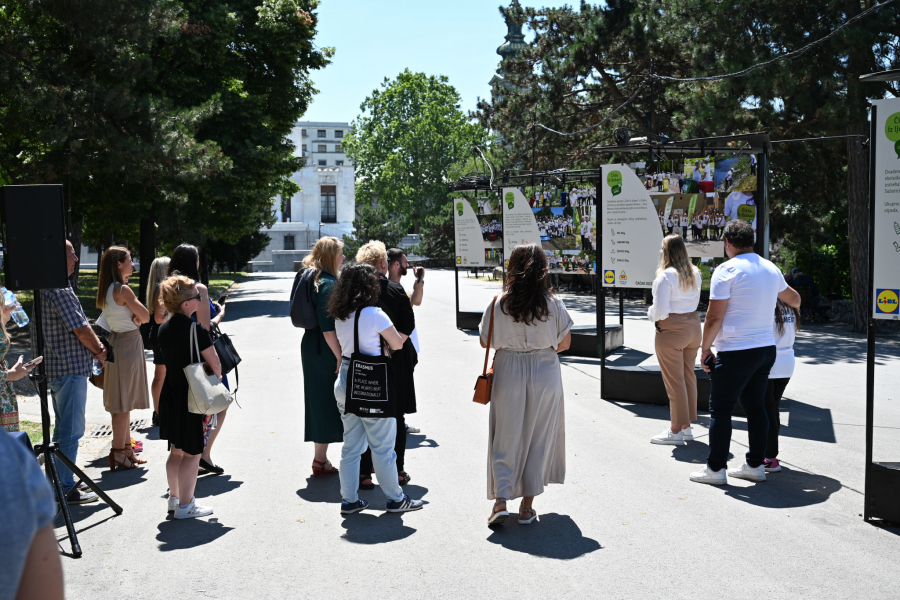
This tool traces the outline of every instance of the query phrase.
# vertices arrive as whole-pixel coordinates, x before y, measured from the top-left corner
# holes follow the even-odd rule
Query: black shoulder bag
[[[360,351],[358,330],[361,307],[355,316],[354,329],[354,344],[355,351],[351,354],[345,396],[345,412],[365,418],[394,418],[396,413],[396,396],[391,359],[385,355],[373,356],[364,355]]]
[[[242,359],[237,352],[229,336],[221,331],[218,325],[214,323],[211,327],[211,335],[215,349],[220,361],[223,376],[234,370],[236,378],[235,388],[232,393],[236,393],[239,386],[239,374],[236,368]]]

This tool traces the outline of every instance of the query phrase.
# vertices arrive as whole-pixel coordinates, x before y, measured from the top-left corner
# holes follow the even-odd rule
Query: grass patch
[[[26,421],[20,421],[19,426],[20,431],[23,431],[27,433],[32,444],[32,445],[44,442],[43,441],[42,424],[38,422]],[[52,433],[52,426],[51,428],[51,435]]]

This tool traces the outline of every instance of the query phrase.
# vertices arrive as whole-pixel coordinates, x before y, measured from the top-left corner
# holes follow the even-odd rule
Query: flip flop
[[[523,525],[527,525],[531,524],[535,521],[537,517],[537,512],[533,509],[529,509],[531,516],[529,519],[524,519],[518,518],[518,524]],[[521,516],[521,510],[520,513]]]
[[[488,521],[488,527],[501,525],[508,519],[509,515],[508,511],[504,510],[500,511],[494,512]]]

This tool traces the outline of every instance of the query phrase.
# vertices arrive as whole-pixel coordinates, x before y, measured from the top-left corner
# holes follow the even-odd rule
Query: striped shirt
[[[48,382],[52,382],[66,375],[71,374],[87,377],[91,376],[91,370],[93,355],[81,342],[73,332],[74,329],[90,325],[79,301],[70,285],[66,288],[41,290],[41,315],[44,345],[44,356],[47,372]]]

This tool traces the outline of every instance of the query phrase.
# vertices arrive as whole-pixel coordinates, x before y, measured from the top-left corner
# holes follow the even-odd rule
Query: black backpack
[[[306,268],[296,274],[292,287],[290,298],[290,315],[293,326],[308,329],[312,329],[318,326],[316,308],[312,302],[312,292],[315,276],[315,268]]]

